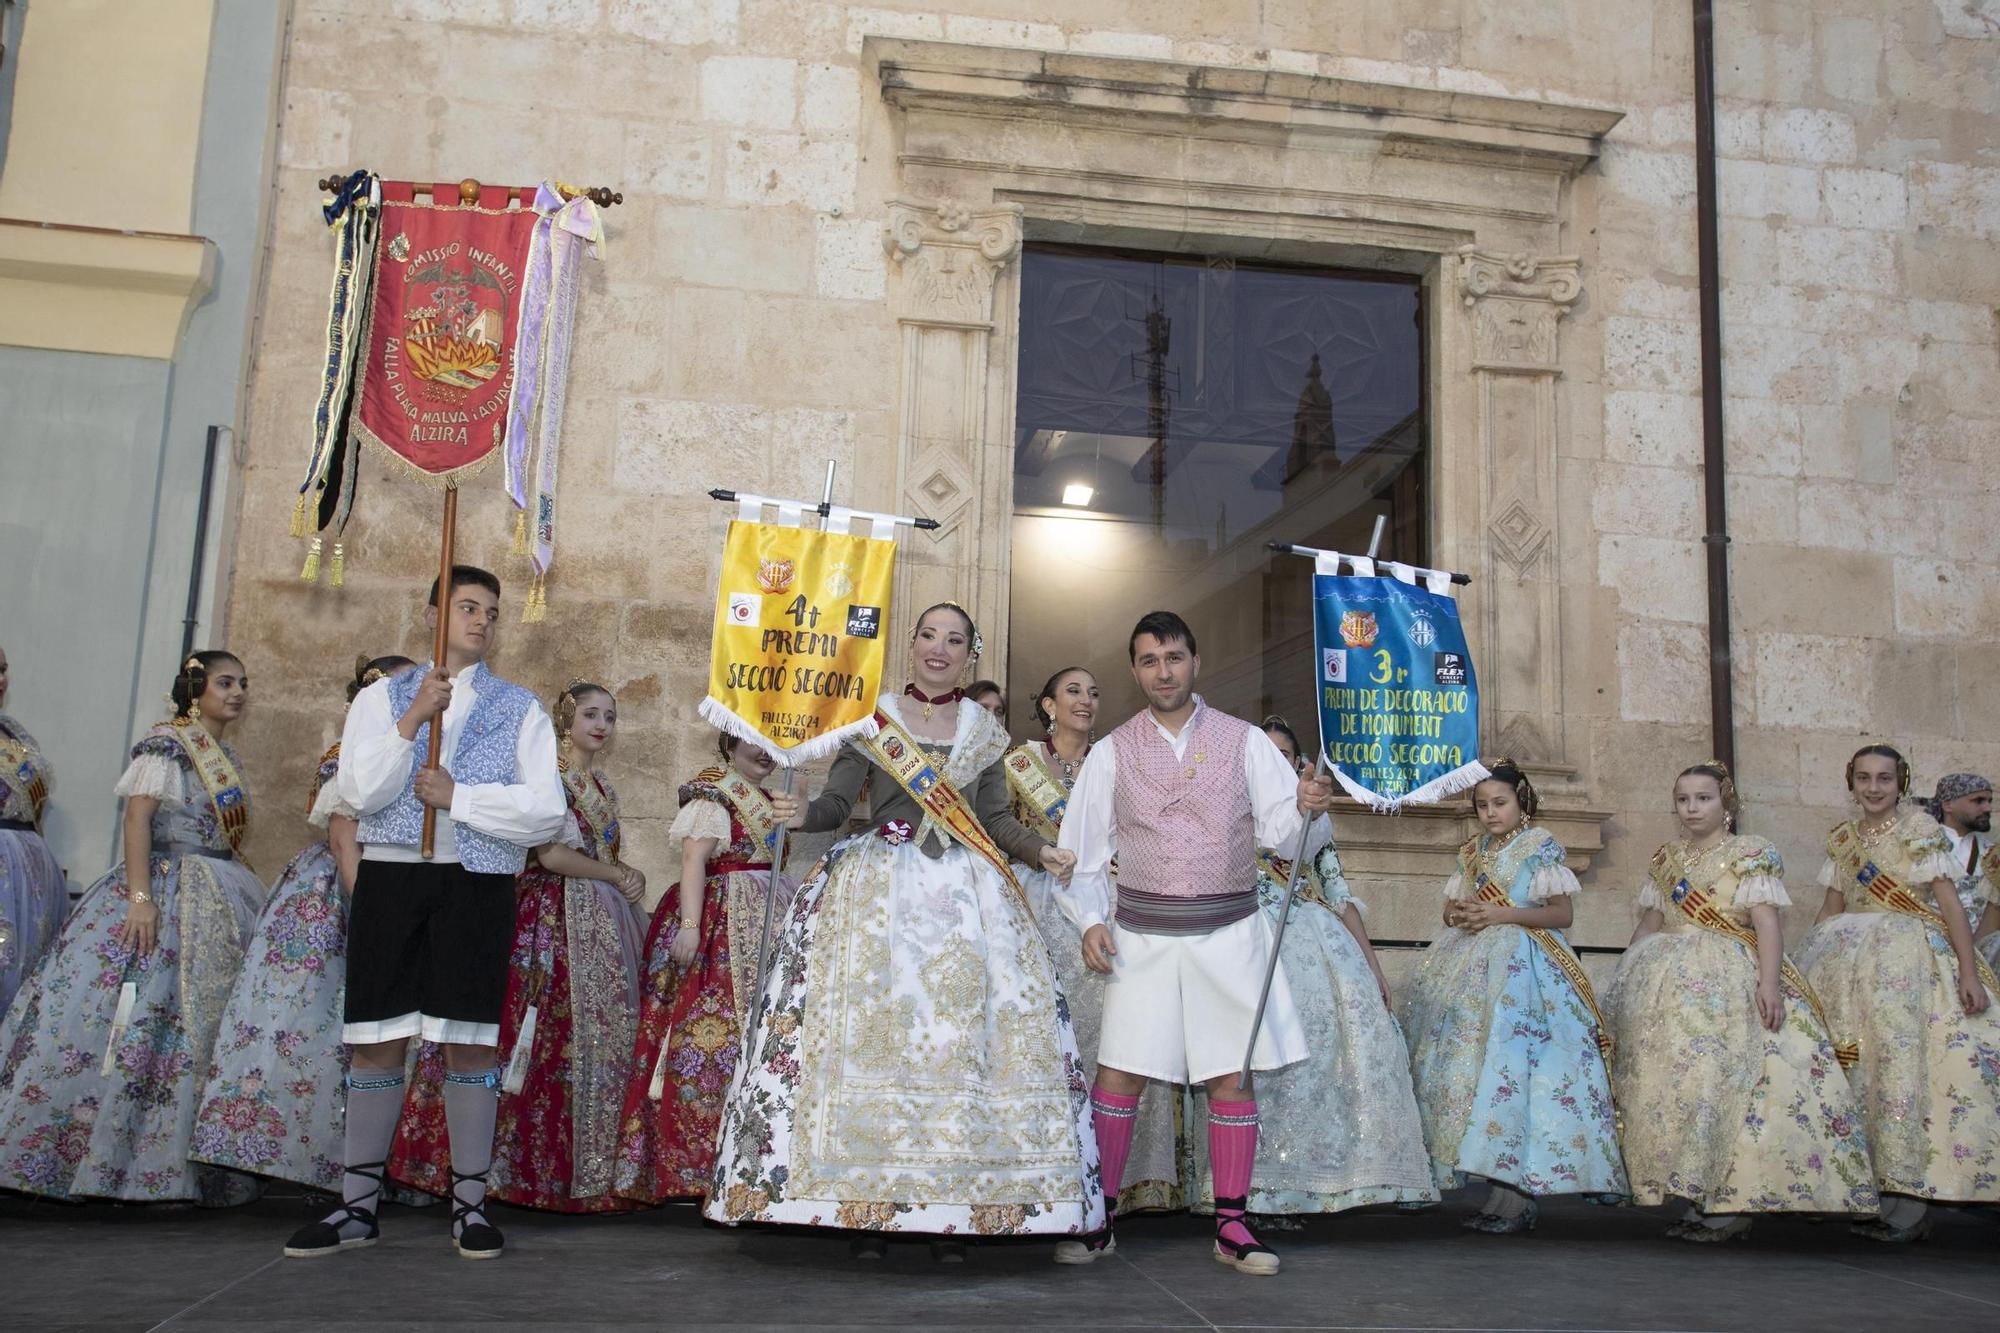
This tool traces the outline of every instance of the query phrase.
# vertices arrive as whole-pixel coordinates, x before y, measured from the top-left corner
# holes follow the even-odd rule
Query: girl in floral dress
[[[622,848],[617,794],[597,764],[616,735],[617,704],[605,687],[577,678],[566,687],[551,710],[559,744],[562,779],[572,823],[564,841],[539,847],[519,880],[516,928],[500,1042],[507,1063],[498,1106],[489,1196],[506,1203],[566,1213],[612,1212],[631,1205],[612,1193],[621,1097],[628,1078],[637,1017],[641,923],[635,905],[644,894],[645,876],[619,859]],[[438,1194],[448,1193],[450,1156],[442,1094],[444,1071],[440,1056],[422,1059],[399,1125],[389,1171],[406,1184]]]
[[[1818,882],[1825,892],[1817,922],[1799,949],[1800,968],[1822,999],[1836,1032],[1859,1040],[1859,1060],[1848,1076],[1860,1106],[1882,1209],[1881,1218],[1853,1227],[1857,1234],[1888,1242],[1918,1241],[1929,1234],[1928,1202],[2000,1202],[2000,1014],[1991,1003],[1995,982],[1990,968],[1974,949],[1944,831],[1928,815],[1900,804],[1908,789],[1909,765],[1893,747],[1870,744],[1851,757],[1845,777],[1860,813],[1832,830]]]
[[[4,1015],[26,976],[56,938],[68,908],[67,885],[61,870],[39,830],[42,813],[54,784],[53,768],[31,734],[12,718],[0,712],[0,928],[8,937],[0,946],[0,1016]],[[0,706],[5,703],[9,682],[9,663],[4,651],[0,651]]]
[[[333,1191],[341,1182],[348,1048],[339,1040],[346,965],[346,910],[359,855],[354,814],[339,802],[336,780],[340,747],[337,741],[320,758],[307,800],[309,823],[327,834],[295,855],[275,885],[253,934],[240,975],[222,1014],[216,1046],[195,1126],[191,1155],[195,1160]],[[345,692],[349,704],[363,687],[415,665],[408,657],[359,658]]]
[[[1047,739],[1025,743],[1008,752],[1005,761],[1012,814],[1032,833],[1052,843],[1057,839],[1069,792],[1091,744],[1100,691],[1094,676],[1082,667],[1068,667],[1053,675],[1034,700],[1035,715]],[[1179,1210],[1186,1207],[1182,1164],[1186,1090],[1155,1081],[1142,1094],[1129,1155],[1116,1206],[1120,1213]],[[1062,912],[1055,897],[1060,887],[1056,874],[1015,861],[1012,868],[1028,896],[1067,1004],[1088,1080],[1096,1077],[1096,1056],[1101,1032],[1106,978],[1084,966],[1080,933]]]
[[[1408,1049],[1393,1013],[1389,989],[1362,922],[1363,905],[1349,893],[1327,815],[1309,824],[1304,850],[1306,858],[1280,947],[1283,969],[1307,1036],[1311,1056],[1302,1063],[1258,1074],[1257,1091],[1263,1130],[1252,1175],[1248,1211],[1268,1216],[1339,1212],[1376,1203],[1433,1204],[1438,1200],[1411,1081]],[[1197,1095],[1188,1138],[1193,1147],[1190,1195],[1195,1212],[1213,1213],[1214,1194],[1207,1148],[1207,1098]],[[1258,857],[1259,898],[1274,927],[1291,871],[1291,863],[1266,848]],[[1262,728],[1296,768],[1301,760],[1297,736],[1281,718],[1271,717]]]
[[[257,1191],[252,1178],[188,1162],[195,1116],[222,1012],[266,891],[238,854],[248,834],[249,800],[235,755],[221,739],[245,708],[248,680],[238,658],[213,650],[188,657],[172,685],[173,718],[141,739],[116,790],[124,799],[124,861],[90,887],[0,1024],[0,1187],[51,1196],[224,1204],[248,1201]]]
[[[804,811],[784,796],[774,802],[792,826],[818,832],[844,827],[865,779],[872,779],[869,828],[836,844],[793,902],[749,1036],[751,1057],[740,1066],[726,1101],[708,1216],[715,1221],[792,1223],[870,1232],[858,1255],[878,1255],[882,1232],[929,1234],[939,1260],[960,1259],[955,1238],[967,1235],[1073,1235],[1102,1230],[1105,1214],[1084,1072],[1056,976],[1009,858],[1067,875],[1074,857],[1022,828],[1010,813],[1003,765],[1009,739],[990,712],[962,699],[956,686],[977,654],[977,632],[964,608],[945,602],[921,612],[911,646],[911,682],[904,697],[878,699],[879,735],[844,746],[819,797]]]
[[[1674,802],[1684,837],[1658,849],[1638,901],[1643,913],[1607,998],[1616,1038],[1611,1073],[1624,1124],[1623,1148],[1635,1203],[1654,1206],[1679,1197],[1691,1206],[1667,1234],[1693,1242],[1722,1242],[1748,1235],[1752,1214],[1764,1212],[1874,1213],[1878,1206],[1859,1109],[1841,1069],[1819,1000],[1784,956],[1780,910],[1788,905],[1778,850],[1764,838],[1733,834],[1738,795],[1725,766],[1713,761],[1684,770],[1674,785]]]
[[[1603,1051],[1609,1039],[1582,967],[1558,932],[1570,924],[1579,887],[1554,836],[1530,823],[1539,802],[1524,773],[1502,758],[1473,790],[1474,812],[1487,831],[1460,848],[1457,869],[1445,885],[1444,932],[1427,948],[1409,985],[1402,1014],[1424,1133],[1440,1189],[1483,1177],[1491,1186],[1486,1201],[1463,1225],[1489,1233],[1532,1232],[1538,1218],[1537,1195],[1623,1195],[1627,1193]]]
[[[680,809],[668,836],[681,847],[681,878],[658,902],[646,941],[639,1031],[623,1099],[616,1191],[643,1202],[704,1198],[709,1189],[725,1095],[743,1047],[743,1026],[755,1001],[759,941],[773,880],[771,860],[778,826],[770,794],[761,785],[775,765],[763,748],[724,734],[719,747],[726,766],[705,768],[679,790]],[[796,884],[780,874],[769,910],[773,940],[786,915]]]

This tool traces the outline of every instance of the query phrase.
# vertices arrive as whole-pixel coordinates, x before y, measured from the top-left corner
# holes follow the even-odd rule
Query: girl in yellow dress
[[[1753,1212],[1875,1213],[1878,1205],[1860,1116],[1815,996],[1784,957],[1780,910],[1789,905],[1778,850],[1766,839],[1733,833],[1739,798],[1725,766],[1711,760],[1682,771],[1672,793],[1683,836],[1658,849],[1638,899],[1642,915],[1608,996],[1615,1038],[1611,1085],[1624,1124],[1623,1147],[1634,1203],[1651,1206],[1679,1197],[1692,1205],[1668,1235],[1694,1242],[1722,1242],[1748,1235]]]
[[[1855,752],[1845,776],[1860,813],[1833,829],[1818,882],[1826,892],[1817,923],[1800,948],[1801,969],[1824,1002],[1835,1031],[1859,1039],[1859,1060],[1849,1076],[1859,1102],[1883,1208],[1881,1219],[1853,1228],[1859,1235],[1890,1242],[1920,1240],[1929,1233],[1928,1202],[2000,1202],[2000,1014],[1991,1005],[1992,971],[1976,953],[1963,906],[1955,891],[1948,839],[1930,816],[1900,804],[1909,787],[1910,765],[1888,745],[1869,745]]]

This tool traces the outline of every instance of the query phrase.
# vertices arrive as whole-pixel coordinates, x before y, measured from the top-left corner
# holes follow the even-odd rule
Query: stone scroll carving
[[[956,200],[891,200],[883,240],[896,274],[890,294],[901,332],[897,492],[900,509],[937,520],[939,528],[912,537],[898,566],[895,629],[906,636],[916,609],[945,598],[965,601],[986,627],[989,661],[1005,661],[1004,613],[1011,506],[1010,448],[987,439],[988,421],[1006,417],[991,410],[993,395],[1010,381],[992,365],[995,298],[1004,274],[1021,252],[1021,206],[970,207]]]
[[[1561,549],[1556,518],[1559,458],[1556,439],[1559,323],[1582,292],[1577,258],[1492,253],[1468,245],[1458,251],[1457,289],[1468,320],[1478,407],[1480,549],[1483,577],[1478,599],[1486,649],[1482,683],[1491,743],[1496,750],[1560,773],[1571,772],[1563,719],[1562,601],[1559,584]]]
[[[901,312],[903,320],[992,328],[994,290],[998,275],[1019,253],[1021,242],[1021,208],[1015,205],[974,210],[954,200],[927,205],[899,199],[890,204],[884,244],[903,277]]]

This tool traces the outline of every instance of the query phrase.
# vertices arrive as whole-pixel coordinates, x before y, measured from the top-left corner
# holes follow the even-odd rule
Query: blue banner
[[[1454,598],[1390,578],[1316,574],[1313,585],[1319,716],[1322,745],[1336,779],[1349,794],[1379,810],[1439,801],[1476,783],[1488,774],[1478,761],[1478,701],[1475,675]]]

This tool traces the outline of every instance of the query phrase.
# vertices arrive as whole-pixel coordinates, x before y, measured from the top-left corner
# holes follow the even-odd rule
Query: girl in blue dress
[[[1473,791],[1474,812],[1486,831],[1460,848],[1457,870],[1445,885],[1444,932],[1426,951],[1410,984],[1402,1013],[1425,1138],[1439,1188],[1451,1188],[1479,1176],[1491,1185],[1486,1201],[1463,1225],[1489,1234],[1532,1231],[1538,1218],[1537,1197],[1557,1194],[1624,1195],[1627,1191],[1605,1062],[1606,1030],[1587,979],[1559,931],[1571,925],[1578,882],[1563,865],[1564,849],[1548,832],[1530,823],[1539,803],[1530,782],[1510,760],[1499,759]]]

